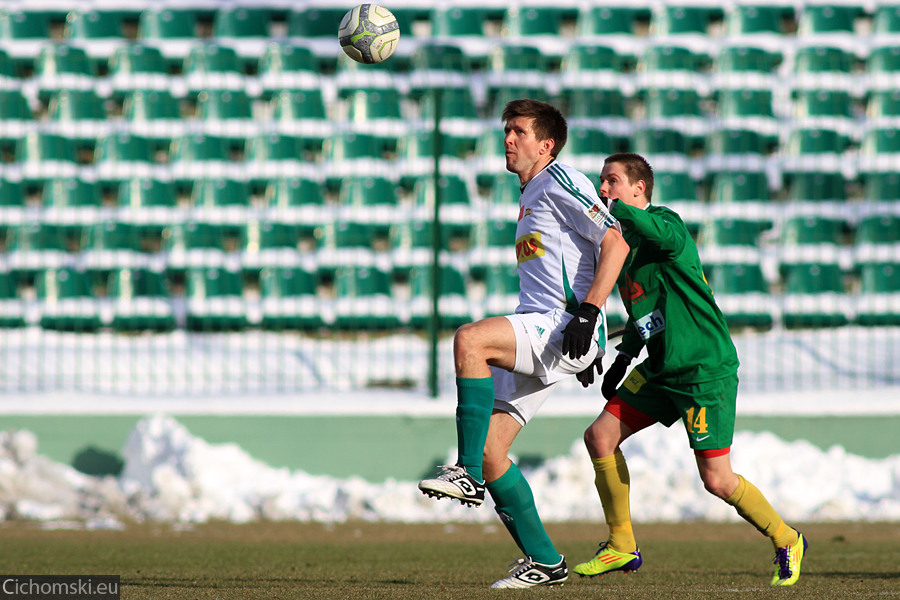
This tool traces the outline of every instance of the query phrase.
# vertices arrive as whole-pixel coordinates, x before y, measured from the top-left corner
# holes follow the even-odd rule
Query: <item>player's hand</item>
[[[593,341],[600,309],[596,306],[586,302],[582,302],[576,311],[564,330],[562,344],[562,353],[572,359],[577,359],[587,354]]]
[[[631,358],[623,354],[619,354],[607,372],[603,380],[601,391],[604,397],[608,400],[612,399],[616,394],[619,384],[622,380],[631,361]]]
[[[598,378],[603,373],[602,356],[594,360],[587,368],[576,375],[576,378],[585,389],[594,383],[594,370],[596,369]]]

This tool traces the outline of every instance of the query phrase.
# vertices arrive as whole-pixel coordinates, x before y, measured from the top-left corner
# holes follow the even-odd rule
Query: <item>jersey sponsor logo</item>
[[[604,206],[594,203],[588,210],[588,214],[592,221],[598,224],[602,224],[608,228],[612,228],[616,222],[615,220]]]
[[[665,330],[666,325],[665,320],[660,310],[657,309],[646,315],[635,320],[635,326],[643,339],[647,340],[651,337]]]
[[[625,275],[625,281],[624,285],[619,286],[620,294],[624,301],[629,301],[633,304],[640,298],[644,297],[645,293],[644,289],[641,284],[633,281],[627,273]]]
[[[643,375],[636,369],[633,369],[623,383],[624,387],[631,392],[636,394],[643,386],[647,381]]]
[[[517,263],[521,264],[526,261],[545,256],[545,248],[542,241],[540,232],[533,232],[520,237],[516,241],[516,247]]]
[[[532,210],[531,208],[527,208],[523,206],[520,209],[519,215],[517,220],[520,221],[524,218],[531,215],[533,211]]]

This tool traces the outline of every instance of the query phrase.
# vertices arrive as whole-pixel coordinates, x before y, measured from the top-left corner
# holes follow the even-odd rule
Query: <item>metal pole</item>
[[[442,150],[442,143],[440,125],[442,117],[442,90],[437,86],[433,91],[434,107],[433,146],[433,175],[434,197],[433,215],[431,233],[432,258],[431,279],[431,288],[432,304],[429,325],[429,332],[430,348],[428,382],[431,398],[437,398],[439,394],[438,383],[438,343],[439,329],[440,271],[441,235],[440,209],[441,205],[440,166],[440,158]]]

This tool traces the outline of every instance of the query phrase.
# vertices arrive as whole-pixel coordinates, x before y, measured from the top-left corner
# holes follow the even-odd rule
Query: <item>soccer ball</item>
[[[338,35],[343,50],[349,57],[358,62],[368,64],[380,63],[390,57],[395,50],[400,36],[399,25],[393,14],[384,7],[373,4],[362,4],[352,9],[346,13],[340,24]]]

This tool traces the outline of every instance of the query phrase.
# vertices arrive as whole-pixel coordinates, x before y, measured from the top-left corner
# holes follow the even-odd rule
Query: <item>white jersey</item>
[[[584,299],[595,275],[599,258],[600,242],[610,227],[620,227],[600,200],[594,187],[585,175],[569,166],[553,161],[525,185],[520,198],[520,210],[516,233],[516,249],[520,287],[518,313],[547,312],[557,308],[573,312]]]

